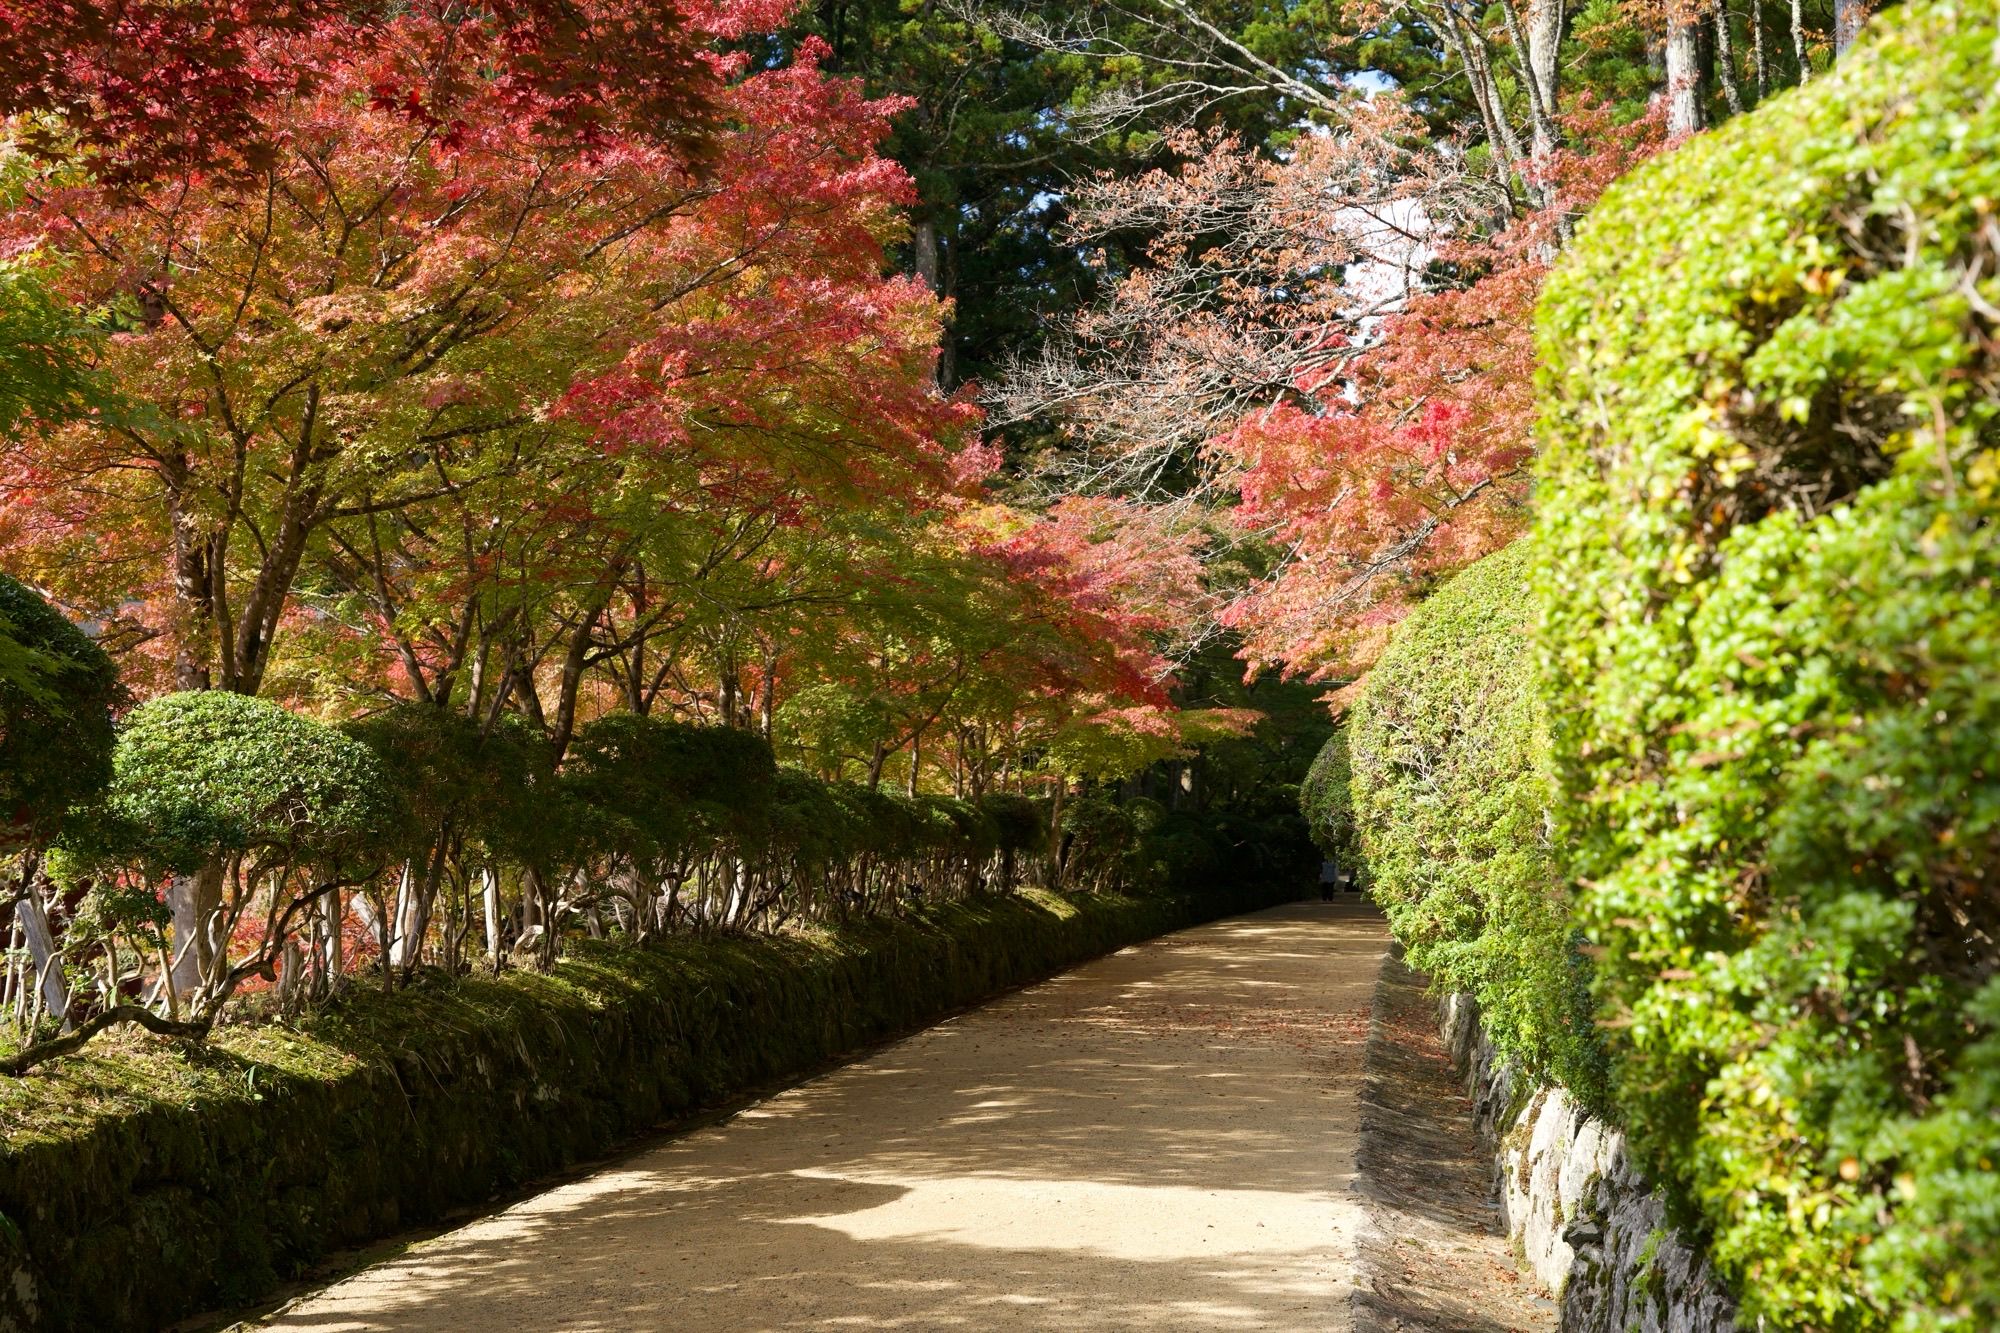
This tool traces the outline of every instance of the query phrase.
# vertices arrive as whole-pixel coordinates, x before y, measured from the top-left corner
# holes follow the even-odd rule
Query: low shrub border
[[[978,898],[805,936],[677,938],[644,949],[579,942],[555,971],[441,981],[392,994],[361,993],[296,1027],[227,1028],[191,1054],[139,1040],[106,1046],[0,1088],[0,1328],[152,1329],[194,1311],[251,1302],[323,1254],[422,1223],[611,1148],[624,1138],[1106,952],[1197,922],[1290,899],[1293,889],[1241,887],[1185,897],[1013,895]]]

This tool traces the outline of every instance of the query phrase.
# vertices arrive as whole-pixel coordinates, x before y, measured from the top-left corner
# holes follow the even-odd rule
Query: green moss
[[[186,1052],[143,1037],[107,1044],[0,1087],[0,1251],[0,1316],[22,1327],[155,1328],[196,1310],[247,1302],[321,1255],[435,1218],[607,1150],[625,1136],[786,1076],[1119,946],[1218,915],[1281,900],[1272,890],[1242,890],[1193,898],[1013,895],[932,907],[905,919],[776,938],[675,938],[642,950],[584,941],[553,972],[429,981],[389,996],[361,991],[298,1027],[226,1027],[204,1048]]]
[[[1631,1284],[1634,1295],[1647,1304],[1663,1322],[1666,1311],[1666,1296],[1663,1277],[1658,1266],[1658,1251],[1669,1235],[1664,1228],[1655,1228],[1647,1237],[1635,1261]]]

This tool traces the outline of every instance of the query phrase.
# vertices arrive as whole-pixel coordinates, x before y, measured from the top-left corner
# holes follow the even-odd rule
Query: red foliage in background
[[[42,150],[72,142],[106,183],[130,186],[193,170],[240,177],[266,170],[284,146],[284,132],[267,113],[279,100],[306,95],[381,44],[402,47],[400,68],[375,70],[374,98],[432,126],[462,124],[491,106],[532,125],[545,140],[600,144],[633,136],[686,149],[711,126],[720,70],[704,45],[711,36],[737,34],[774,18],[771,3],[670,5],[636,0],[426,0],[396,6],[350,0],[0,0],[0,111],[55,116],[31,142]]]

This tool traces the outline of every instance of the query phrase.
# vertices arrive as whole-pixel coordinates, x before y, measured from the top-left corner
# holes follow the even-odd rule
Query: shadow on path
[[[1349,1326],[1360,1203],[1352,1189],[1362,1055],[1385,933],[1379,916],[1358,905],[1309,903],[1229,920],[1127,950],[964,1015],[700,1130],[435,1239],[276,1313],[268,1326],[296,1330],[534,1330],[1063,1329],[1339,1330]]]
[[[1493,1192],[1493,1160],[1475,1132],[1472,1110],[1439,1033],[1436,1001],[1426,994],[1424,978],[1402,963],[1399,950],[1383,963],[1374,1003],[1374,1030],[1366,1049],[1355,1191],[1364,1202],[1366,1219],[1360,1231],[1354,1327],[1362,1333],[1420,1330],[1448,1333],[1540,1333],[1557,1328],[1557,1308],[1511,1254]]]

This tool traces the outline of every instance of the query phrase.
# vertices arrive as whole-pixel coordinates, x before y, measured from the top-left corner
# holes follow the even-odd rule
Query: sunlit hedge
[[[1641,1160],[1712,1233],[1714,1257],[1743,1295],[1746,1321],[1787,1328],[1985,1329],[2000,1326],[2000,486],[2000,29],[1991,3],[1893,8],[1833,74],[1648,166],[1606,197],[1549,283],[1541,315],[1549,709],[1561,816],[1614,1039],[1617,1099]]]
[[[1445,989],[1472,993],[1495,1045],[1533,1074],[1558,1077],[1587,1102],[1601,1101],[1601,1061],[1590,1019],[1589,998],[1549,837],[1551,788],[1545,731],[1533,672],[1531,551],[1521,543],[1473,565],[1423,603],[1400,627],[1372,672],[1345,728],[1351,817],[1370,872],[1371,889],[1412,963]]]
[[[239,856],[337,874],[343,865],[371,870],[387,859],[400,811],[390,795],[390,775],[368,748],[339,732],[262,700],[219,691],[172,694],[139,706],[121,723],[114,755],[114,776],[99,814],[67,840],[96,861],[123,861],[157,878],[196,871],[219,858]]]

